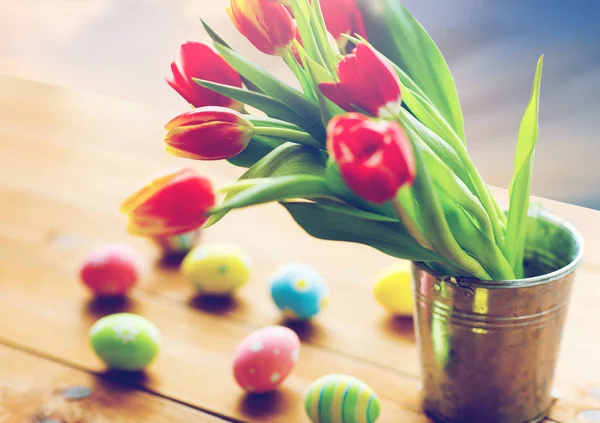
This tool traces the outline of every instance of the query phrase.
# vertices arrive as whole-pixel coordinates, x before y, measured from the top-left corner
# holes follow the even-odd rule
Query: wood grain
[[[104,378],[99,378],[54,362],[4,346],[0,344],[0,423],[36,423],[44,420],[65,423],[132,423],[136,422],[161,423],[183,422],[190,423],[217,423],[225,421],[162,398],[118,384]],[[73,388],[90,388],[91,394],[87,397],[77,398],[66,393]]]
[[[135,104],[11,78],[0,78],[0,284],[0,338],[94,372],[104,370],[87,345],[87,330],[96,318],[111,312],[129,310],[153,319],[165,335],[161,356],[144,378],[134,379],[130,383],[224,416],[250,422],[303,422],[302,397],[312,380],[327,373],[348,373],[361,378],[373,386],[383,399],[382,422],[429,421],[420,414],[418,403],[418,376],[415,345],[410,321],[390,319],[376,306],[369,290],[376,272],[394,260],[363,246],[323,242],[307,237],[277,205],[236,212],[206,232],[206,241],[230,241],[247,249],[253,256],[255,267],[251,283],[231,302],[216,303],[194,298],[191,286],[172,269],[157,263],[130,302],[118,304],[94,303],[75,278],[77,266],[86,249],[101,241],[125,240],[139,246],[149,260],[158,258],[153,248],[143,241],[129,238],[124,232],[124,217],[118,215],[118,203],[147,177],[164,166],[181,165],[195,166],[220,184],[232,179],[241,171],[223,163],[200,163],[171,158],[162,152],[160,122],[167,120],[166,112]],[[291,260],[305,262],[319,268],[327,278],[332,292],[332,305],[312,324],[295,327],[305,342],[300,364],[280,394],[268,397],[245,397],[230,377],[231,356],[238,342],[255,327],[282,322],[268,297],[267,278],[277,265]],[[600,235],[597,212],[546,201],[560,215],[574,222],[586,238],[588,253],[577,282],[558,374],[559,395],[567,401],[557,407],[563,417],[588,399],[581,393],[599,382],[590,369],[598,369],[600,343],[590,338],[600,286],[596,283],[600,269]]]

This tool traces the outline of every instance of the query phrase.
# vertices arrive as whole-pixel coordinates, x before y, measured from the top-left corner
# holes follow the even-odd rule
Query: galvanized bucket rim
[[[578,247],[577,253],[571,262],[563,267],[549,273],[533,277],[514,280],[492,281],[483,281],[477,278],[461,277],[452,277],[445,275],[441,275],[428,268],[423,262],[412,262],[415,266],[441,280],[455,283],[462,287],[479,287],[489,289],[516,289],[551,283],[558,280],[571,273],[580,265],[583,257],[584,247],[583,238],[573,225],[566,221],[547,211],[536,211],[535,217],[545,220],[560,227],[570,234]]]

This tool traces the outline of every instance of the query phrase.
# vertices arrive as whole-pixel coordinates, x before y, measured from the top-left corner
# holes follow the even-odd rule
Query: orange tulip
[[[231,0],[231,7],[227,9],[228,14],[236,27],[256,48],[265,53],[271,55],[283,56],[296,37],[297,27],[296,23],[284,5],[276,3],[272,0]]]
[[[121,207],[121,211],[129,215],[129,223],[128,230],[135,235],[150,237],[162,237],[176,235],[192,231],[201,227],[208,218],[207,211],[215,205],[215,194],[211,182],[190,169],[170,170],[157,177],[126,200]]]

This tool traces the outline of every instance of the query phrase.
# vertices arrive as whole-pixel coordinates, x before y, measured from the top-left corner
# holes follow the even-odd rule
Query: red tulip
[[[254,126],[242,114],[226,108],[218,107],[203,107],[179,115],[165,125],[167,132],[165,139],[167,146],[167,152],[175,156],[201,160],[218,160],[230,158],[242,152],[247,146],[254,134]]]
[[[207,80],[213,82],[236,87],[242,87],[242,81],[240,75],[219,55],[207,45],[195,42],[187,42],[181,46],[179,58],[171,64],[172,75],[166,76],[167,83],[189,103],[195,107],[210,106],[217,106],[228,107],[238,111],[244,106],[238,102],[197,84],[192,78]]]
[[[130,197],[122,205],[120,210],[128,215],[130,220],[128,229],[132,234],[150,237],[161,237],[175,235],[191,231],[200,228],[208,218],[207,211],[215,205],[215,195],[211,182],[190,169],[169,170],[154,179],[148,184]]]
[[[391,66],[372,48],[365,44],[360,44],[338,64],[337,71],[340,82],[323,83],[319,85],[321,92],[329,99],[345,110],[352,111],[357,107],[379,117],[396,114],[401,105],[401,92],[399,78]]]
[[[283,56],[294,40],[296,36],[297,26],[295,21],[284,5],[275,2],[271,0],[231,0],[231,7],[227,9],[229,15],[236,28],[258,49],[266,54],[273,55]]]
[[[328,32],[332,34],[343,52],[345,52],[348,41],[343,35],[345,34],[353,36],[356,34],[366,38],[367,35],[364,22],[363,17],[357,5],[356,0],[321,0],[320,5]]]
[[[349,188],[366,200],[377,203],[383,203],[394,198],[398,190],[406,184],[412,184],[415,177],[415,163],[410,142],[404,130],[395,122],[371,119],[364,115],[356,113],[341,115],[331,120],[328,126],[328,137],[327,146],[328,150],[338,165],[342,176]]]

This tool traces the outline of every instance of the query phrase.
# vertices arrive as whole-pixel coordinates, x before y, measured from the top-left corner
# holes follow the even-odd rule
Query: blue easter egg
[[[315,270],[311,267],[306,265],[293,263],[284,265],[277,270],[271,279],[271,292],[273,300],[279,309],[283,312],[286,317],[294,319],[306,320],[310,319],[319,313],[326,305],[328,301],[328,290],[324,278]]]

